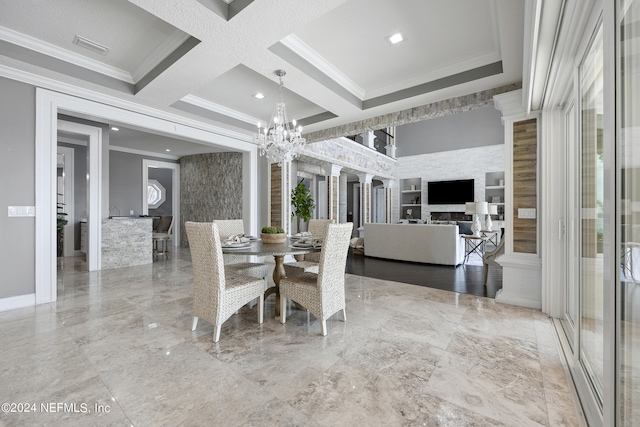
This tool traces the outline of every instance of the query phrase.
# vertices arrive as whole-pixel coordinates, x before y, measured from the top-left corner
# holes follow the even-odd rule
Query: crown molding
[[[381,86],[366,92],[366,100],[393,93],[429,82],[444,78],[498,62],[502,60],[500,53],[497,50],[480,56],[441,68],[404,79],[395,81],[389,85]]]
[[[307,61],[342,87],[363,101],[365,94],[365,90],[340,71],[299,38],[294,35],[289,35],[280,41],[280,43]]]
[[[0,39],[25,48],[69,63],[131,84],[135,83],[132,76],[129,72],[123,70],[86,57],[35,38],[4,27],[0,27]]]
[[[170,35],[147,56],[131,74],[132,75],[133,83],[137,83],[152,70],[163,60],[170,54],[180,47],[190,36],[186,33],[180,30],[176,29]]]
[[[254,125],[258,123],[259,119],[256,118],[237,111],[223,106],[193,95],[187,95],[180,100],[182,101],[195,106],[211,111]]]
[[[131,101],[98,92],[53,79],[17,69],[0,63],[0,76],[64,94],[126,110],[171,122],[175,126],[184,126],[231,139],[243,144],[242,150],[248,149],[249,145],[255,146],[252,136],[230,130],[169,112],[161,110]]]

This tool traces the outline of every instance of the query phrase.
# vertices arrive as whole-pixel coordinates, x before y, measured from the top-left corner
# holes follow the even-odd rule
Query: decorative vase
[[[260,235],[263,242],[268,244],[283,243],[286,241],[287,234],[281,233],[269,234],[261,233]]]

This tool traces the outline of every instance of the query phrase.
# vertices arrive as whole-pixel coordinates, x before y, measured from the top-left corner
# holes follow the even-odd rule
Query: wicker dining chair
[[[285,271],[287,276],[295,275],[304,272],[315,273],[317,274],[319,270],[319,266],[320,252],[313,252],[311,253],[305,254],[303,260],[284,264]],[[324,219],[310,219],[308,225],[308,230],[311,234],[312,238],[322,242],[325,237],[327,226],[332,223],[335,223],[333,219],[326,220]]]
[[[258,323],[263,324],[264,294],[264,283],[262,279],[240,275],[226,277],[220,238],[217,224],[211,223],[206,223],[186,222],[185,225],[191,253],[194,275],[193,325],[192,330],[196,329],[199,317],[214,325],[215,329],[212,341],[219,342],[221,326],[228,318],[239,310],[244,305],[258,298]]]
[[[323,245],[320,253],[319,268],[318,274],[310,273],[303,273],[282,279],[279,286],[281,298],[281,323],[286,323],[286,313],[287,297],[305,308],[321,321],[323,337],[327,335],[326,320],[341,309],[343,313],[343,320],[346,321],[345,282],[345,268],[348,249],[353,227],[352,223],[328,224]]]
[[[268,286],[268,266],[263,263],[255,263],[247,261],[247,256],[230,254],[223,254],[225,269],[228,274],[236,274],[249,276],[258,278],[262,278],[265,282],[265,291]],[[213,224],[217,224],[221,241],[227,239],[231,236],[244,234],[244,224],[242,219],[234,219],[230,220],[213,220]]]
[[[504,254],[504,245],[505,243],[504,232],[503,232],[499,243],[493,251],[485,253],[482,258],[483,260],[483,271],[484,285],[486,286],[488,278],[489,265],[494,265],[492,266],[499,268],[503,268],[496,260],[497,256]]]

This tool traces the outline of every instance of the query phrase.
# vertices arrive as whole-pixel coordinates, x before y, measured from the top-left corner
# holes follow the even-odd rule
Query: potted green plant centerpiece
[[[268,226],[264,226],[261,231],[261,238],[263,242],[268,244],[271,243],[282,243],[286,241],[286,236],[285,232],[282,228],[278,227]]]
[[[297,231],[301,233],[301,221],[306,222],[311,218],[312,212],[315,207],[313,199],[309,190],[302,181],[291,191],[292,217],[296,215],[297,221]]]

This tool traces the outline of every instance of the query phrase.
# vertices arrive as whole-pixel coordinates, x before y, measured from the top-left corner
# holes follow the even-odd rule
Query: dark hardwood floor
[[[350,251],[347,261],[346,272],[351,274],[380,279],[400,282],[485,297],[494,298],[496,293],[502,286],[502,269],[490,266],[488,276],[487,285],[483,285],[483,266],[462,264],[457,267],[398,261],[369,257],[362,255],[355,255]]]

